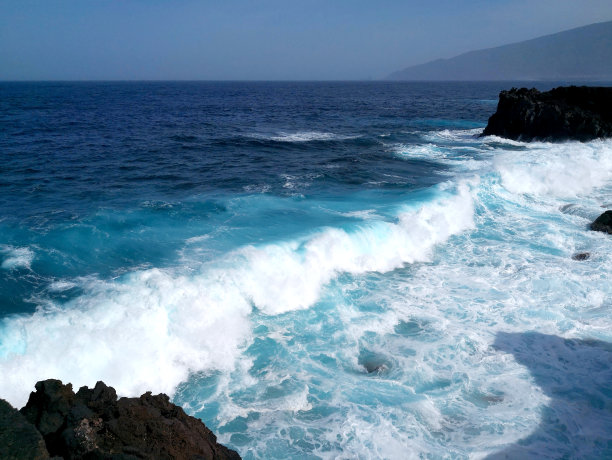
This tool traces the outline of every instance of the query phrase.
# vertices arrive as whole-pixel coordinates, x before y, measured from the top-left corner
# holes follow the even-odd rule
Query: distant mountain
[[[612,21],[593,24],[530,40],[497,47],[469,52],[450,59],[440,59],[420,65],[410,67],[387,76],[387,80],[612,80]]]

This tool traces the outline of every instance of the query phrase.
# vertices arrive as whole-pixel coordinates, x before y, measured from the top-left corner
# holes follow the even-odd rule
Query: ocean
[[[163,392],[214,431],[221,442],[248,459],[612,458],[612,238],[587,228],[612,202],[612,141],[528,143],[478,136],[496,107],[498,92],[516,85],[550,89],[559,83],[233,82],[0,83],[0,397],[21,408],[37,380],[55,377],[78,388],[102,380],[123,396]],[[587,252],[588,260],[573,260],[574,254]]]

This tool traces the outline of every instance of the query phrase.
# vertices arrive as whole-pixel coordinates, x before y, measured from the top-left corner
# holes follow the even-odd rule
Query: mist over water
[[[21,407],[38,379],[59,378],[77,387],[103,380],[123,395],[165,391],[189,413],[201,418],[224,442],[246,458],[494,458],[503,455],[604,458],[610,455],[611,397],[608,390],[611,334],[610,237],[588,230],[588,224],[612,203],[612,142],[568,143],[521,143],[493,137],[478,138],[502,86],[496,84],[286,83],[94,83],[90,84],[0,84],[0,118],[6,128],[0,136],[3,153],[0,234],[0,396]],[[590,252],[588,261],[571,260],[575,252]]]

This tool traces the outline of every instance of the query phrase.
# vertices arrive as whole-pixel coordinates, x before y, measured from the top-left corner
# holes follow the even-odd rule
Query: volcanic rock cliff
[[[581,87],[572,86],[555,88],[547,92],[524,88],[500,92],[497,112],[491,116],[482,135],[495,135],[516,140],[530,141],[535,139],[554,141],[570,140],[589,141],[597,138],[612,137],[612,87]]]
[[[0,459],[45,459],[51,457],[60,457],[66,459],[109,459],[116,460],[161,459],[240,460],[238,453],[217,443],[215,435],[199,420],[186,414],[183,409],[169,402],[169,397],[163,394],[153,396],[150,392],[136,398],[117,398],[115,390],[99,381],[93,389],[82,387],[75,395],[70,384],[64,385],[58,380],[46,380],[37,383],[25,407],[17,411],[4,401],[0,401]]]

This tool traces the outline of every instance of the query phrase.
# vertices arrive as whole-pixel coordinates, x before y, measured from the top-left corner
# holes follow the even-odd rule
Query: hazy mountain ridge
[[[393,80],[557,80],[561,79],[576,80],[612,80],[612,21],[589,25],[521,42],[485,49],[468,52],[449,59],[440,59],[423,64],[409,67],[389,75],[386,79]]]

